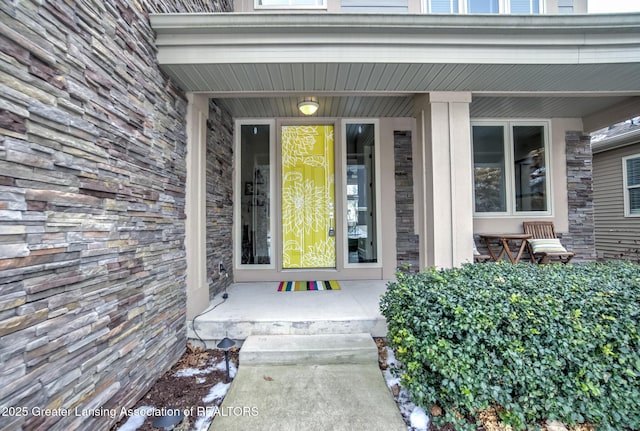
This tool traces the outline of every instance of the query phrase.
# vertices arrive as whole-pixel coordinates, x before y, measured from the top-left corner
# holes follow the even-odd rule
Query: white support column
[[[420,202],[418,209],[418,227],[420,242],[420,268],[435,266],[440,267],[453,267],[473,260],[472,244],[473,226],[472,158],[469,107],[471,100],[471,92],[433,92],[415,97],[415,107],[417,123],[417,155],[414,159],[419,165],[420,175],[416,189]]]
[[[186,161],[187,167],[186,190],[186,237],[185,242],[187,265],[186,277],[187,293],[187,319],[191,320],[209,305],[209,294],[206,276],[206,135],[206,127],[208,116],[208,98],[199,94],[187,93],[188,105],[186,126],[187,136],[187,148]]]

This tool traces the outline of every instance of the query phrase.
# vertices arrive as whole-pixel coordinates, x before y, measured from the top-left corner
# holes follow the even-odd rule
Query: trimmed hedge
[[[389,283],[380,305],[388,324],[388,340],[404,367],[401,378],[403,386],[409,390],[415,403],[427,409],[433,404],[439,405],[448,413],[434,421],[455,423],[459,429],[476,429],[464,419],[496,404],[504,409],[500,418],[515,429],[534,429],[537,423],[549,419],[571,424],[589,422],[599,430],[640,430],[640,265],[612,261],[606,264],[565,265],[497,264],[471,264],[444,270],[431,269],[417,274],[397,273],[397,281]]]

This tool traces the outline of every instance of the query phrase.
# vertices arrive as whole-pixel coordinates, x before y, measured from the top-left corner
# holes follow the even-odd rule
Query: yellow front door
[[[335,238],[335,230],[334,143],[334,127],[330,125],[316,125],[312,126],[282,126],[282,204],[283,268],[334,268],[336,261]]]

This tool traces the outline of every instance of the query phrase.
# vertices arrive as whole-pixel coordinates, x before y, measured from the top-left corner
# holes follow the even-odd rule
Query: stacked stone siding
[[[567,177],[569,220],[569,231],[562,236],[562,243],[575,253],[574,262],[596,260],[595,241],[595,234],[593,192],[592,156],[590,141],[590,137],[585,135],[581,132],[574,132],[570,131],[566,133]]]
[[[233,122],[229,114],[219,108],[214,101],[210,101],[208,132],[207,140],[207,166],[206,177],[207,185],[206,189],[207,197],[207,270],[210,299],[219,293],[233,281],[232,245],[232,232],[233,210],[232,194],[233,144]],[[218,268],[221,262],[225,270],[225,274],[221,275]]]
[[[183,94],[159,71],[155,57],[154,36],[148,20],[148,12],[193,12],[229,9],[229,5],[210,1],[88,0],[39,2],[15,0],[0,2],[0,237],[0,406],[24,407],[26,414],[0,418],[3,430],[106,430],[118,419],[106,415],[75,416],[75,410],[130,407],[183,352],[186,340],[185,319],[185,125],[186,101]],[[34,415],[38,408],[65,409],[71,416]]]
[[[395,176],[396,198],[396,233],[397,265],[399,269],[407,271],[419,271],[419,244],[418,237],[415,233],[414,215],[413,167],[411,133],[396,131],[394,136]]]

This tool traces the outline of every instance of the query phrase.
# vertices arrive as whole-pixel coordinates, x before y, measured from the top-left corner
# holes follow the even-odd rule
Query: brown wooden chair
[[[484,254],[480,253],[477,248],[477,247],[474,240],[473,247],[474,263],[481,263],[486,262],[491,260],[491,256]]]
[[[575,253],[566,250],[562,245],[555,232],[553,222],[547,221],[533,221],[529,222],[523,222],[523,229],[526,234],[529,234],[533,237],[527,241],[528,250],[531,257],[531,261],[535,263],[542,264],[548,263],[552,260],[557,260],[564,264],[568,263],[573,257]]]

